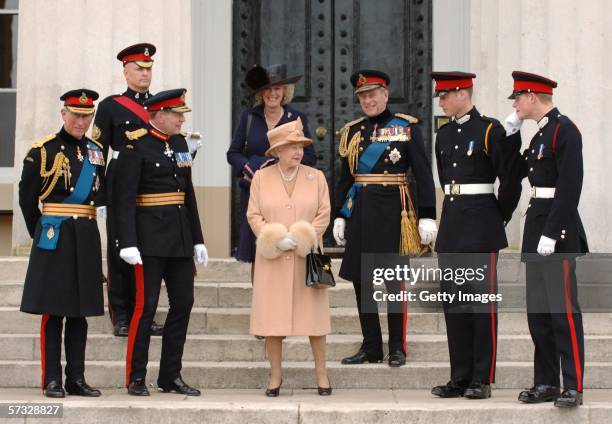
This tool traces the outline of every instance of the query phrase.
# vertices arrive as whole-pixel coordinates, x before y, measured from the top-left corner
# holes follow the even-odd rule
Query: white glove
[[[188,132],[186,138],[186,142],[187,142],[190,154],[192,154],[202,147],[201,134],[198,132]]]
[[[422,244],[427,245],[431,244],[434,240],[437,233],[437,226],[435,220],[426,218],[419,219],[418,229]]]
[[[556,240],[547,237],[543,235],[542,235],[539,242],[537,249],[537,253],[543,256],[548,256],[554,253],[556,242]]]
[[[278,241],[276,245],[279,250],[286,251],[293,250],[296,248],[297,244],[295,240],[293,239],[291,235],[287,235],[286,237]]]
[[[106,219],[107,217],[107,207],[105,206],[101,206],[96,208],[96,213],[98,221],[99,220]]]
[[[510,135],[514,134],[519,131],[523,123],[523,121],[519,119],[519,118],[515,109],[513,113],[508,116],[505,120],[506,135]]]
[[[129,247],[127,248],[120,249],[119,255],[124,261],[131,265],[142,264],[142,259],[139,251],[137,247]]]
[[[208,262],[208,254],[206,246],[203,244],[198,244],[194,245],[194,258],[196,262],[196,263],[204,265],[204,267],[206,267]]]
[[[344,218],[336,218],[334,221],[333,232],[333,236],[338,246],[343,246],[347,243],[346,242],[344,235],[345,232],[346,222]]]

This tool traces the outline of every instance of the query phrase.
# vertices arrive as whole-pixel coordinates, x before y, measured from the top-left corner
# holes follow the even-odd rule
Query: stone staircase
[[[284,343],[284,380],[281,399],[266,399],[261,390],[267,384],[268,366],[263,343],[248,334],[251,289],[250,266],[230,260],[212,260],[207,268],[198,268],[193,309],[185,351],[183,375],[187,382],[205,390],[202,398],[179,402],[183,396],[155,394],[146,400],[127,397],[124,387],[126,339],[113,337],[108,316],[89,319],[89,334],[86,357],[86,375],[89,383],[104,389],[105,396],[97,400],[67,398],[65,420],[93,417],[87,421],[96,422],[111,413],[122,422],[166,422],[165,416],[184,422],[197,419],[194,410],[203,410],[220,419],[209,422],[404,422],[418,420],[441,422],[497,422],[490,419],[525,419],[555,422],[561,412],[549,405],[521,408],[516,401],[518,390],[531,385],[533,349],[524,312],[504,311],[499,314],[498,366],[494,397],[490,401],[472,402],[462,399],[449,401],[433,399],[429,392],[431,386],[447,382],[449,373],[444,317],[438,310],[426,309],[417,304],[409,308],[407,366],[391,369],[385,364],[369,364],[361,366],[343,366],[338,361],[359,348],[361,338],[352,285],[342,280],[330,293],[333,335],[328,336],[328,364],[334,395],[324,400],[316,396],[312,357],[307,337],[290,337]],[[0,258],[0,400],[47,401],[40,396],[39,317],[18,312],[27,257]],[[571,421],[581,416],[581,422],[609,422],[612,404],[612,368],[612,312],[589,312],[584,315],[586,339],[586,402],[592,392],[597,402],[571,414]],[[583,303],[603,305],[610,293],[610,273],[601,267],[583,266],[579,270]],[[519,305],[524,299],[524,271],[514,255],[502,257],[498,266],[501,292]],[[156,382],[161,338],[152,337],[148,381]],[[163,322],[168,304],[166,292],[162,290],[157,320]],[[386,333],[386,316],[381,312],[381,326]],[[600,416],[588,408],[603,408]]]

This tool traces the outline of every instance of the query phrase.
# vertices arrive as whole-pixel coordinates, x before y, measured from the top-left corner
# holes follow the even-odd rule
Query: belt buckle
[[[531,187],[530,190],[530,194],[532,198],[535,198],[536,196],[536,187]]]
[[[450,187],[450,194],[453,195],[459,195],[460,193],[460,185],[458,184],[451,184]]]

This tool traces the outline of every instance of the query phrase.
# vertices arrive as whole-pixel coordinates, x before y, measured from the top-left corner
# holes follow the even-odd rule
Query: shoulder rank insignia
[[[128,140],[136,140],[140,138],[148,133],[148,130],[144,128],[142,128],[132,131],[125,131],[125,134]]]
[[[102,134],[101,130],[100,129],[97,125],[94,124],[92,128],[91,138],[95,141],[99,140]]]
[[[419,122],[419,119],[413,116],[407,114],[399,113],[395,113],[395,116],[406,120],[412,124],[415,124]]]
[[[43,146],[46,143],[54,139],[55,139],[56,135],[54,134],[49,134],[35,141],[32,145],[33,148],[39,148]]]

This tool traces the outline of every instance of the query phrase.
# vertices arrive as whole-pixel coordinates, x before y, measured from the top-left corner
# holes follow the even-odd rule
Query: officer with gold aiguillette
[[[104,205],[103,179],[105,162],[101,145],[85,136],[92,120],[98,93],[84,88],[67,92],[59,98],[64,102],[61,114],[64,124],[59,133],[49,135],[35,142],[25,158],[19,188],[19,202],[28,231],[33,240],[20,310],[23,312],[42,315],[40,339],[43,393],[48,397],[61,398],[67,394],[99,397],[101,392],[85,383],[84,372],[85,350],[87,335],[87,316],[100,316],[104,314],[103,301],[101,243],[96,218],[96,208]],[[62,387],[61,347],[63,329],[64,331],[66,390]],[[38,204],[42,202],[42,214]]]
[[[350,77],[365,116],[346,124],[340,132],[339,153],[343,161],[337,189],[336,210],[333,232],[336,243],[346,246],[339,276],[353,282],[363,337],[363,344],[357,353],[342,360],[342,364],[361,364],[367,362],[381,362],[383,358],[382,337],[377,306],[373,298],[373,284],[368,272],[362,272],[362,254],[373,254],[382,259],[380,255],[419,255],[423,246],[432,243],[437,229],[435,221],[435,190],[431,168],[416,117],[398,113],[394,114],[387,108],[389,76],[383,72],[372,70],[360,70]],[[407,302],[388,302],[389,349],[388,364],[393,367],[403,366],[406,361]],[[418,209],[413,207],[408,187],[407,173],[411,168],[415,177],[418,197]],[[399,293],[403,288],[403,283],[394,282],[386,286],[389,293]]]

